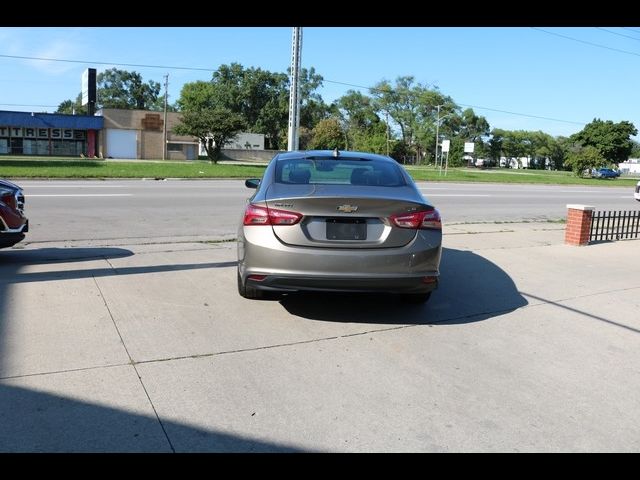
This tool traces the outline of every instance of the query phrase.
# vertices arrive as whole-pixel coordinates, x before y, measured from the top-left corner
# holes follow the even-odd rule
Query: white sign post
[[[448,158],[450,147],[450,140],[443,140],[441,146],[442,144],[442,154],[446,153],[446,158],[445,175],[446,177],[446,174],[448,166]],[[440,174],[442,170],[442,159],[441,157],[440,168]]]

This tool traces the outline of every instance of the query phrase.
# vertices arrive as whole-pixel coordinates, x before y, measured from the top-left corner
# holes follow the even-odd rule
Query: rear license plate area
[[[335,218],[328,218],[326,221],[326,238],[329,240],[366,240],[367,232],[367,225],[365,219]]]

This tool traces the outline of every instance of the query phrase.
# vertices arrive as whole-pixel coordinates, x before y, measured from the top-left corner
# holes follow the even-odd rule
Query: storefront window
[[[11,138],[11,154],[23,154],[23,139],[21,138]]]

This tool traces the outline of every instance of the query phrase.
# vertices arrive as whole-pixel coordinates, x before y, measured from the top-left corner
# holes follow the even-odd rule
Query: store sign
[[[23,138],[33,138],[69,140],[86,140],[86,130],[65,129],[57,128],[52,128],[16,127],[0,126],[0,137]]]
[[[82,77],[82,82],[81,89],[82,99],[81,103],[83,106],[90,103],[95,104],[96,100],[96,69],[92,68],[88,68],[83,72]]]

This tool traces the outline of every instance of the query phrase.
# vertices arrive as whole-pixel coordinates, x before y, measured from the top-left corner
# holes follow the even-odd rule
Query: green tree
[[[365,95],[358,91],[350,90],[337,100],[335,104],[340,113],[346,120],[349,129],[366,129],[373,123],[379,121],[379,118],[376,109],[373,104],[371,97]]]
[[[182,114],[181,123],[174,128],[174,132],[181,135],[189,135],[197,137],[204,146],[210,160],[216,164],[220,156],[220,150],[226,143],[246,127],[246,120],[238,113],[233,111],[225,105],[225,96],[229,95],[229,90],[218,83],[202,81],[196,81],[184,85],[177,103]]]
[[[222,65],[214,72],[210,83],[216,87],[216,103],[243,117],[248,128],[251,132],[264,134],[269,148],[277,149],[282,147],[282,132],[286,131],[288,123],[288,76],[283,73],[275,73],[257,68],[245,68],[236,62],[229,65]]]
[[[86,115],[88,111],[86,105],[81,105],[82,99],[82,95],[78,95],[78,97],[75,101],[71,100],[66,100],[60,103],[55,113],[64,113],[68,115]]]
[[[329,118],[337,113],[331,106],[326,104],[317,90],[323,85],[323,77],[315,71],[315,67],[301,68],[299,77],[300,95],[301,104],[300,107],[300,125],[311,130],[320,121]]]
[[[570,139],[575,143],[585,146],[592,146],[596,148],[604,159],[609,162],[614,163],[622,162],[628,159],[633,147],[633,143],[630,137],[638,134],[637,130],[631,122],[623,121],[616,123],[610,121],[603,121],[599,119],[595,119],[585,126],[583,130],[571,136]]]
[[[460,126],[457,133],[464,140],[468,142],[476,142],[489,135],[490,131],[490,127],[488,122],[485,117],[476,115],[472,108],[467,108],[462,113],[460,117]]]
[[[384,155],[390,154],[393,148],[392,145],[396,140],[392,138],[387,139],[387,126],[382,120],[374,123],[367,129],[353,132],[350,138],[351,143],[349,147],[351,150],[377,153]]]
[[[351,90],[346,94],[333,103],[346,134],[347,149],[385,154],[387,153],[387,135],[392,136],[386,123],[381,120],[371,98],[359,92]],[[389,148],[394,139],[389,137]]]
[[[154,81],[143,83],[140,73],[112,68],[97,75],[96,81],[97,93],[97,103],[96,108],[145,109],[164,111],[164,96],[159,96],[160,84]],[[88,114],[88,108],[81,105],[82,94],[80,92],[75,100],[66,100],[61,102],[55,113],[66,113],[71,114],[75,107],[76,114]],[[175,107],[168,106],[168,111],[175,111]]]
[[[565,169],[564,163],[570,150],[571,144],[568,138],[563,136],[559,136],[554,138],[551,146],[551,152],[550,156],[552,164],[552,168],[556,170],[561,170]]]
[[[309,148],[314,149],[345,149],[345,134],[340,125],[339,121],[335,118],[331,118],[319,121],[312,131],[312,137],[309,143]]]
[[[156,102],[160,91],[160,83],[151,80],[150,82],[144,83],[140,74],[134,71],[130,72],[125,70],[121,70],[114,67],[98,74],[97,77],[97,104],[103,108],[136,109],[145,109]]]
[[[164,94],[157,97],[157,99],[148,105],[147,108],[149,110],[159,112],[164,112]],[[167,102],[167,112],[174,112],[178,111],[177,105]]]
[[[490,132],[489,124],[485,117],[476,115],[472,108],[465,109],[462,113],[458,113],[458,108],[451,102],[449,106],[450,112],[444,116],[441,129],[442,134],[451,140],[449,156],[449,164],[455,166],[462,165],[466,163],[464,159],[464,143],[469,142],[474,143],[474,157],[479,158],[486,158],[488,153],[483,138],[488,136]]]
[[[503,133],[502,149],[505,157],[515,160],[519,165],[520,161],[519,158],[526,154],[528,146],[524,140],[524,136],[522,131],[509,131],[505,130]]]
[[[496,165],[500,166],[500,158],[502,154],[503,145],[504,137],[504,130],[496,128],[491,131],[490,138],[487,143],[489,157]]]
[[[66,100],[60,103],[55,113],[83,115],[86,115],[88,112],[87,106],[81,105],[82,96],[79,93],[75,101],[71,100]]]
[[[440,105],[439,127],[445,137],[452,132],[450,117],[460,109],[451,98],[440,93],[437,88],[431,89],[416,82],[414,76],[403,76],[397,78],[394,86],[385,80],[378,83],[372,91],[375,106],[377,111],[389,116],[400,131],[400,137],[403,142],[417,158],[422,158],[423,152],[435,150],[435,137],[438,106]]]
[[[605,160],[601,153],[596,147],[590,145],[588,146],[574,146],[569,152],[565,161],[565,165],[569,167],[573,171],[576,176],[582,176],[589,170],[601,166]]]
[[[216,89],[211,82],[203,81],[197,81],[195,82],[187,83],[183,85],[177,104],[180,111],[198,111],[208,109],[214,109],[218,100]]]
[[[245,123],[241,116],[223,107],[217,107],[212,109],[193,110],[189,109],[183,110],[180,123],[173,128],[173,132],[179,135],[187,135],[197,137],[204,146],[208,157],[212,163],[217,163],[220,157],[220,153],[221,149],[228,141],[234,137],[245,127]]]
[[[632,140],[632,148],[630,154],[630,158],[640,158],[640,143],[636,141]]]

